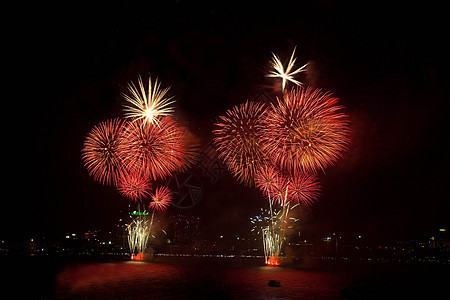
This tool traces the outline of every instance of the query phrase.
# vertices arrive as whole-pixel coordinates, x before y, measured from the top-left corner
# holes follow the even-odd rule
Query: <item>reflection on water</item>
[[[68,265],[60,271],[56,278],[55,297],[60,298],[87,298],[168,299],[272,299],[328,299],[338,295],[342,289],[350,283],[350,277],[334,272],[300,270],[290,268],[259,266],[260,262],[242,262],[230,260],[192,260],[186,261],[157,262],[153,263],[141,262],[95,263],[80,263]],[[269,287],[267,283],[271,280],[281,281],[281,287]]]
[[[59,299],[267,299],[431,299],[435,296],[448,294],[446,281],[449,277],[449,266],[405,265],[348,265],[344,264],[310,269],[287,267],[274,267],[262,266],[262,260],[171,258],[152,262],[123,262],[105,263],[79,262],[63,263],[55,275],[52,296]],[[271,280],[281,281],[281,287],[271,287],[267,284]]]

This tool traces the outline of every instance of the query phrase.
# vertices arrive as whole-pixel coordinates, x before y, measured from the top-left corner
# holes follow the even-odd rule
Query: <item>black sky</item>
[[[309,62],[309,71],[301,78],[305,83],[333,92],[345,107],[352,123],[352,143],[343,158],[321,176],[323,191],[320,201],[316,206],[302,213],[305,230],[318,236],[336,231],[348,234],[362,232],[377,238],[411,237],[427,234],[448,223],[449,211],[447,186],[449,163],[448,123],[449,91],[447,28],[441,12],[443,8],[418,4],[413,7],[375,2],[357,6],[334,1],[303,1],[293,7],[279,3],[269,5],[260,3],[250,8],[223,4],[198,7],[183,3],[128,5],[126,1],[106,7],[63,3],[58,7],[35,7],[14,18],[13,27],[8,35],[7,52],[3,59],[9,75],[5,89],[4,124],[7,180],[4,184],[1,214],[2,236],[8,238],[44,232],[55,234],[94,228],[107,228],[129,204],[111,188],[101,186],[88,177],[81,160],[81,150],[84,137],[94,125],[109,118],[121,116],[122,94],[127,84],[141,74],[156,76],[170,88],[177,101],[177,116],[206,143],[211,137],[212,125],[216,117],[235,105],[253,97],[262,90],[270,94],[272,82],[265,77],[272,51],[287,59],[296,45],[299,64]],[[244,187],[226,174],[215,185],[204,182],[205,196],[191,212],[201,217],[204,228],[230,233],[242,231],[249,217],[266,204],[257,190]]]

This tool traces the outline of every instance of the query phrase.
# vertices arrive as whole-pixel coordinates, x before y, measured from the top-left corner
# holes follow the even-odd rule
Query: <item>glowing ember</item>
[[[265,264],[271,266],[276,266],[280,265],[278,258],[278,256],[272,256],[267,259],[266,258]]]
[[[141,252],[140,252],[136,254],[132,254],[131,256],[131,260],[134,261],[143,261],[144,257],[144,254]]]

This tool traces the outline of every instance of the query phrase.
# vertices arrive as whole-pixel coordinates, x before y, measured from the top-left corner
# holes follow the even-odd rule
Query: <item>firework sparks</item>
[[[262,239],[265,259],[265,263],[269,265],[269,260],[272,265],[272,260],[269,259],[273,257],[278,257],[280,250],[280,237],[279,235],[280,231],[279,220],[280,212],[272,212],[272,210],[262,209],[261,207],[261,213],[251,218],[250,219],[253,227],[251,231],[261,235]]]
[[[132,220],[131,223],[127,225],[128,237],[128,242],[131,254],[133,255],[137,253],[142,253],[146,248],[150,232],[149,220],[147,216],[143,215],[139,215],[136,219]]]
[[[278,217],[279,211],[276,211],[272,212],[267,209],[265,209],[261,208],[261,210],[260,214],[250,218],[250,222],[252,223],[252,227],[251,232],[253,232],[257,234],[261,234],[262,233],[262,229],[268,227],[272,226],[272,224],[276,223]]]
[[[166,187],[158,187],[152,197],[152,202],[150,202],[149,208],[153,209],[154,211],[157,210],[166,210],[171,203],[172,199],[172,195],[170,189]]]
[[[133,122],[128,122],[124,135],[125,142],[122,151],[124,158],[124,164],[130,171],[144,174],[154,180],[167,177],[180,168],[184,164],[183,134],[179,125],[169,117],[164,117],[158,124],[146,123],[141,120]]]
[[[124,109],[125,117],[130,118],[143,119],[145,123],[158,123],[160,117],[171,115],[174,110],[171,105],[175,103],[175,101],[171,99],[174,97],[165,97],[170,88],[160,89],[160,82],[156,79],[153,85],[150,77],[149,77],[147,90],[145,88],[141,77],[139,75],[138,82],[138,87],[133,83],[128,84],[128,90],[131,95],[123,94],[124,97],[128,104],[129,105],[124,105]]]
[[[82,151],[82,158],[90,176],[93,176],[94,180],[98,181],[103,184],[110,185],[110,184],[117,185],[117,184],[122,172],[121,152],[120,151],[123,141],[121,137],[124,130],[123,122],[119,119],[113,119],[101,123],[92,129],[85,139]]]
[[[227,111],[225,116],[220,116],[220,122],[214,125],[218,128],[214,132],[215,136],[214,141],[219,153],[219,157],[223,160],[232,174],[242,182],[249,185],[253,185],[254,177],[257,170],[266,163],[267,159],[264,153],[264,150],[259,140],[259,133],[262,128],[262,118],[266,110],[264,105],[260,103],[248,101]]]
[[[271,62],[273,70],[265,77],[273,77],[282,79],[282,91],[284,91],[286,86],[287,80],[297,85],[303,85],[300,81],[294,79],[294,75],[299,73],[305,71],[307,64],[306,64],[301,67],[297,69],[292,71],[294,67],[296,59],[294,56],[295,52],[295,47],[286,68],[286,70],[277,55],[273,54],[272,62]]]
[[[270,229],[271,228],[267,227],[262,229],[262,237],[265,256],[265,263],[268,265],[279,265],[278,258],[281,248],[281,242],[279,234],[274,232],[274,230],[270,230]]]
[[[268,154],[277,165],[291,173],[300,171],[313,172],[324,169],[335,162],[341,155],[349,141],[349,124],[347,115],[341,112],[342,107],[337,105],[337,99],[329,93],[323,93],[320,89],[305,88],[299,87],[283,95],[283,99],[278,99],[277,103],[272,105],[265,118],[265,125],[261,131],[261,140],[265,143]]]
[[[274,210],[273,212],[266,209],[261,208],[261,213],[251,218],[250,221],[253,227],[251,231],[261,236],[266,264],[273,266],[280,265],[279,260],[283,244],[285,240],[285,236],[284,231],[288,228],[292,228],[294,223],[298,222],[299,219],[293,218],[287,218],[285,211],[293,210],[297,205],[290,207],[292,208],[287,207],[282,210]]]

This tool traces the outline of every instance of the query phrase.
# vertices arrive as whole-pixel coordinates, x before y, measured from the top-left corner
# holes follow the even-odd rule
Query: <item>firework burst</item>
[[[170,97],[165,97],[170,88],[160,89],[160,82],[156,79],[153,85],[151,79],[149,76],[147,90],[145,88],[141,77],[139,75],[138,82],[138,87],[133,83],[128,84],[128,90],[131,95],[123,94],[123,95],[127,103],[124,108],[125,117],[130,118],[142,119],[146,123],[158,123],[160,117],[171,115],[174,110],[172,106],[170,106],[176,102]]]
[[[248,101],[227,111],[225,116],[219,116],[220,122],[214,125],[218,128],[214,131],[214,142],[219,152],[219,156],[224,162],[232,174],[240,181],[249,185],[253,185],[256,171],[266,163],[267,159],[259,139],[259,133],[262,129],[262,118],[265,113],[266,109],[264,105],[260,103]]]
[[[117,185],[118,181],[121,176],[122,171],[121,150],[123,142],[122,137],[124,129],[123,122],[119,119],[113,119],[101,123],[92,129],[87,136],[84,142],[82,152],[82,158],[90,176],[100,183],[108,185]]]
[[[270,199],[275,200],[281,204],[286,201],[299,203],[305,205],[310,205],[316,202],[318,195],[319,197],[320,186],[317,177],[312,174],[307,174],[302,172],[298,172],[290,176],[285,176],[275,168],[272,166],[266,166],[259,171],[256,176],[255,179],[256,186]]]
[[[286,180],[282,174],[274,167],[270,165],[261,167],[256,174],[255,179],[256,186],[261,189],[264,193],[270,197],[270,195],[277,195],[281,194],[285,190],[285,186]]]
[[[134,122],[128,122],[124,134],[124,139],[127,143],[123,143],[122,151],[124,159],[124,164],[130,172],[138,172],[155,180],[167,177],[182,166],[184,162],[183,133],[180,127],[174,120],[169,117],[165,117],[157,124],[145,122],[141,120],[137,120]]]
[[[290,201],[299,203],[306,206],[314,204],[316,202],[319,195],[320,187],[317,177],[313,174],[297,173],[289,178],[288,184],[289,190],[288,200]]]
[[[150,195],[151,186],[152,186],[151,182],[149,178],[140,173],[134,172],[124,172],[119,181],[117,188],[120,193],[124,196],[134,201],[140,201]]]
[[[149,208],[153,209],[154,211],[157,210],[166,210],[171,203],[172,201],[172,195],[170,189],[166,187],[158,187],[152,197],[151,196],[152,202],[150,202]]]
[[[272,53],[273,56],[271,64],[273,69],[266,77],[282,78],[282,91],[285,91],[286,83],[289,81],[297,85],[303,84],[299,81],[294,79],[294,75],[299,73],[305,71],[307,64],[306,64],[301,67],[297,69],[292,71],[295,64],[296,58],[294,57],[295,51],[295,47],[286,68],[286,70],[278,57],[278,56]]]
[[[279,179],[281,175],[279,171],[274,167],[270,165],[269,165],[262,167],[257,173],[255,177],[255,182],[258,187],[263,190],[272,191],[273,187],[277,185],[279,181]]]
[[[282,99],[278,99],[277,104],[272,104],[270,109],[266,115],[265,124],[261,132],[268,154],[277,165],[291,173],[302,171],[307,172],[314,172],[324,169],[335,162],[341,155],[349,141],[349,124],[347,115],[341,112],[342,107],[337,105],[337,99],[329,93],[325,93],[318,89],[306,88],[299,87],[284,94]]]

